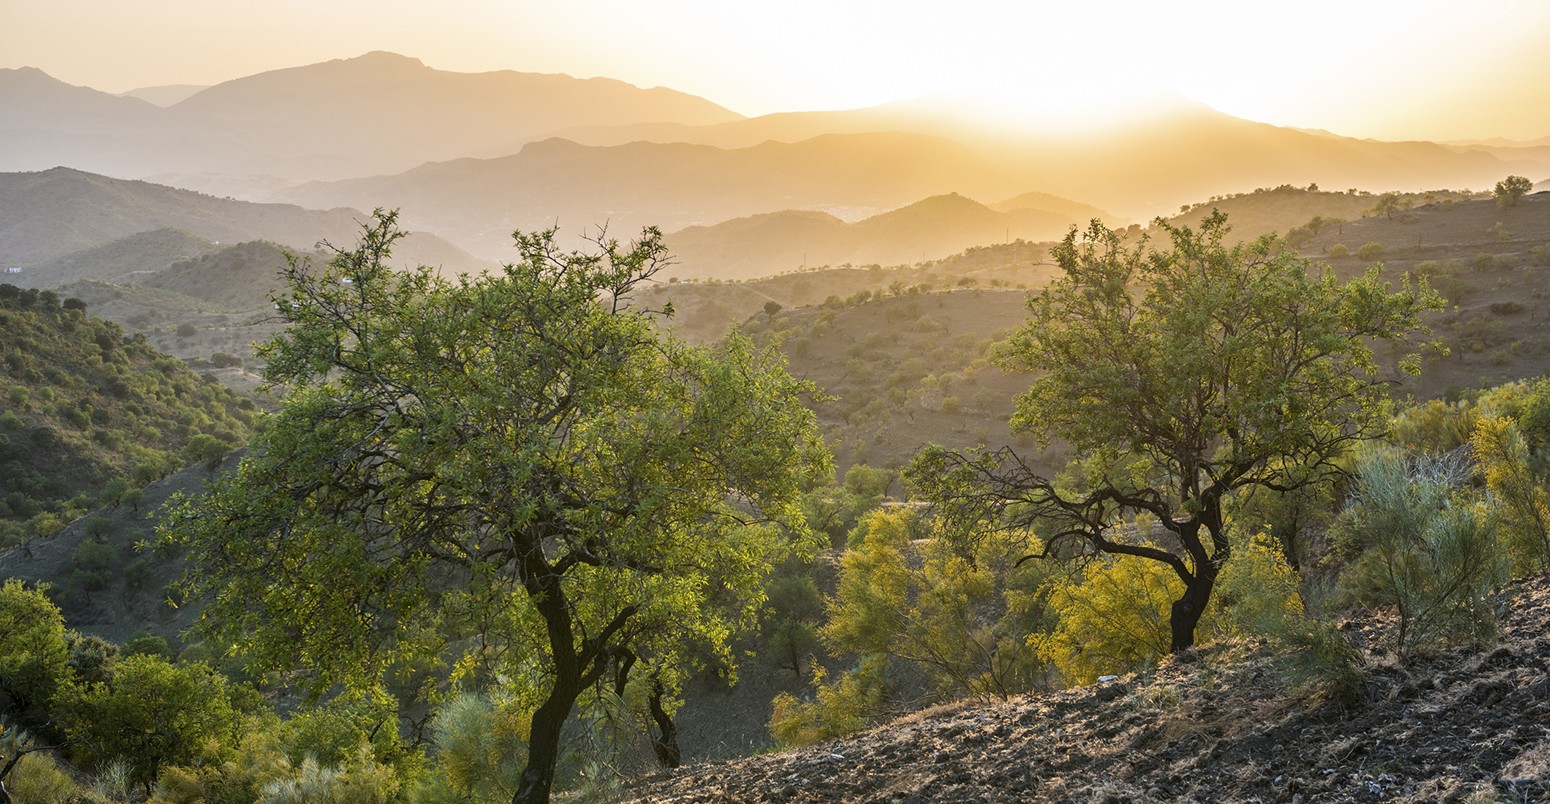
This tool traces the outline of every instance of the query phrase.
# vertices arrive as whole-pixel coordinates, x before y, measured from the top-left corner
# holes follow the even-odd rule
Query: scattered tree
[[[405,273],[387,266],[397,215],[379,212],[356,249],[338,253],[322,271],[293,259],[284,273],[290,290],[277,306],[289,329],[261,349],[268,381],[291,388],[237,472],[166,520],[163,538],[192,548],[188,592],[214,596],[203,618],[211,629],[240,639],[255,666],[311,669],[318,684],[373,684],[395,664],[449,659],[453,683],[500,688],[531,705],[527,759],[514,802],[548,800],[563,726],[584,688],[641,671],[674,686],[691,650],[730,664],[730,635],[756,621],[768,568],[808,532],[801,519],[800,490],[829,461],[804,400],[811,387],[790,378],[778,358],[734,334],[720,354],[683,344],[655,330],[650,313],[625,304],[632,291],[666,264],[660,233],[651,228],[627,248],[599,234],[595,253],[561,252],[553,231],[515,236],[521,260],[489,276],[446,281],[427,268]]]
[[[1533,188],[1532,182],[1524,176],[1511,175],[1494,185],[1494,195],[1498,206],[1504,208],[1516,206]]]
[[[1030,321],[998,350],[1002,367],[1038,373],[1030,389],[1018,398],[1013,429],[1032,433],[1046,446],[1057,435],[1069,442],[1076,460],[1067,476],[1054,481],[1039,474],[1010,448],[984,453],[955,453],[928,447],[911,466],[910,477],[945,513],[966,523],[989,522],[979,530],[1038,528],[1045,539],[1037,555],[1054,558],[1109,553],[1160,562],[1172,570],[1185,589],[1169,611],[1170,651],[1190,648],[1222,568],[1233,556],[1224,506],[1235,493],[1253,488],[1287,492],[1341,473],[1340,459],[1352,445],[1384,433],[1386,379],[1373,355],[1374,342],[1398,339],[1419,327],[1422,312],[1440,308],[1441,300],[1424,285],[1391,293],[1375,271],[1343,285],[1327,270],[1315,277],[1309,264],[1269,237],[1228,248],[1226,216],[1217,211],[1195,231],[1158,222],[1171,240],[1170,248],[1126,247],[1119,234],[1095,221],[1081,238],[1074,229],[1053,252],[1064,274],[1029,303]],[[1116,526],[1141,514],[1157,524],[1164,547],[1138,541]],[[1413,354],[1400,367],[1416,370]]]

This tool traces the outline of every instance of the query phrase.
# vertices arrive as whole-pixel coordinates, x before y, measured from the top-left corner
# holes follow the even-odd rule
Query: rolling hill
[[[366,214],[341,207],[323,213],[283,204],[256,204],[138,181],[118,180],[64,167],[40,172],[0,174],[0,266],[26,268],[18,279],[39,288],[87,277],[77,275],[84,266],[92,266],[91,271],[124,272],[165,268],[160,251],[147,251],[144,233],[172,229],[210,241],[227,242],[266,240],[294,249],[310,251],[321,241],[353,245]],[[417,234],[403,240],[396,256],[405,263],[422,263],[456,271],[478,271],[487,265],[434,235]],[[119,257],[102,249],[119,240]],[[54,262],[73,253],[78,255],[62,262]],[[59,275],[50,274],[47,268],[59,269]],[[117,258],[122,267],[110,267]]]
[[[822,212],[784,211],[740,218],[707,227],[690,227],[673,233],[665,240],[676,261],[673,273],[686,278],[748,279],[811,266],[855,264],[898,265],[938,259],[977,246],[1014,240],[1040,241],[1059,240],[1072,225],[1085,225],[1086,219],[1029,205],[1042,202],[1070,211],[1091,211],[1094,217],[1109,217],[1100,210],[1040,194],[1023,195],[1004,211],[998,211],[955,193],[929,198],[852,224]]]

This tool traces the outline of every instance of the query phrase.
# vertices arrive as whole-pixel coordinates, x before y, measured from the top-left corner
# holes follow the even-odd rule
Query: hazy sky
[[[936,93],[975,94],[1012,110],[1052,101],[1074,110],[1117,89],[1165,88],[1246,118],[1378,138],[1540,138],[1550,136],[1550,0],[1083,0],[1030,2],[870,0],[354,0],[0,0],[0,67],[39,66],[58,79],[113,92],[160,84],[209,84],[261,71],[387,50],[417,57],[434,68],[459,71],[507,69],[609,76],[644,86],[664,85],[706,97],[743,114],[856,107]]]

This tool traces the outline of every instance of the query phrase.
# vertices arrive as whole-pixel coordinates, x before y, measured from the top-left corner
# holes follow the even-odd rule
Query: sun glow
[[[1295,3],[1244,3],[1239,0],[1096,0],[1010,4],[993,0],[963,0],[950,6],[924,0],[786,0],[776,3],[687,0],[647,4],[592,0],[458,0],[433,6],[401,0],[240,4],[153,0],[131,4],[60,0],[0,5],[0,66],[36,66],[62,80],[114,92],[161,84],[210,83],[261,71],[392,49],[439,69],[469,72],[503,69],[614,77],[643,86],[666,86],[706,97],[744,114],[867,107],[905,99],[950,96],[1016,126],[1052,123],[1081,128],[1135,107],[1139,94],[1160,88],[1239,116],[1280,124],[1324,128],[1359,136],[1461,137],[1468,131],[1533,139],[1550,133],[1550,48],[1550,3],[1525,0],[1305,0]]]

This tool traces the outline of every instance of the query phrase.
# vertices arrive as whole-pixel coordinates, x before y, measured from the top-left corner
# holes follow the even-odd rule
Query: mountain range
[[[1097,212],[1112,223],[1142,222],[1206,198],[1283,185],[1388,190],[1487,188],[1508,174],[1550,177],[1550,149],[1541,142],[1379,142],[1241,120],[1180,96],[1133,107],[1106,128],[1074,133],[1051,126],[1010,129],[959,113],[932,99],[846,111],[785,113],[746,118],[701,98],[662,88],[643,89],[616,80],[506,71],[472,74],[436,70],[411,57],[374,51],[363,56],[261,73],[209,87],[150,87],[119,96],[64,84],[35,69],[0,70],[0,171],[48,171],[55,166],[259,201],[316,209],[400,208],[405,225],[438,235],[483,262],[510,257],[510,232],[559,226],[570,236],[607,228],[623,238],[651,225],[671,234],[686,276],[743,277],[815,264],[909,261],[942,257],[973,244],[1053,236]],[[286,237],[246,226],[219,234],[225,210],[195,228],[163,215],[125,226],[121,207],[100,196],[92,219],[52,240],[28,229],[36,214],[0,223],[0,261],[27,266],[146,231],[172,227],[215,239],[263,239],[294,247],[350,233],[360,212],[315,213],[339,222],[310,235],[290,223]],[[1044,201],[976,209],[941,197],[979,200],[1026,198],[1042,192]],[[42,186],[24,191],[30,200],[51,204]],[[443,248],[427,262],[461,261]]]

